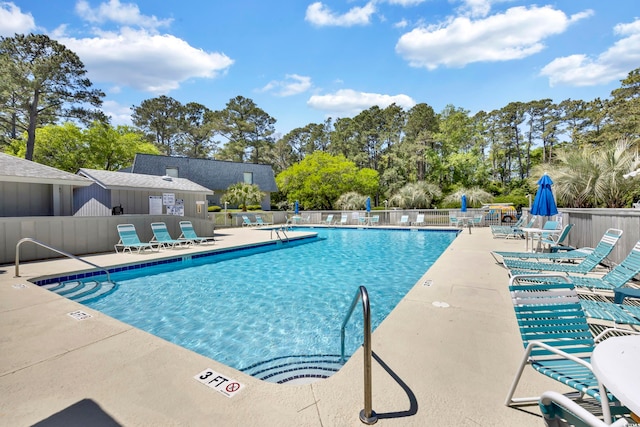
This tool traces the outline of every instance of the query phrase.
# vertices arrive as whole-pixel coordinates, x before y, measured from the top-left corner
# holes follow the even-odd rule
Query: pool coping
[[[306,385],[281,385],[266,383],[82,306],[30,283],[29,279],[54,271],[78,269],[77,260],[57,260],[22,264],[22,278],[12,278],[10,266],[0,268],[0,328],[3,339],[0,343],[0,391],[5,398],[0,404],[0,425],[22,425],[87,415],[85,410],[123,425],[202,425],[215,421],[219,425],[328,426],[361,425],[357,415],[362,407],[362,351],[357,351],[339,372],[325,380]],[[519,411],[503,406],[503,400],[523,351],[514,321],[506,285],[506,271],[492,260],[488,250],[521,250],[522,242],[492,239],[488,228],[461,233],[374,333],[373,407],[381,416],[378,425],[501,425],[538,426],[541,421],[537,408]],[[245,388],[231,399],[197,382],[193,377],[207,367],[245,384]],[[215,245],[233,247],[267,240],[252,230],[234,229]],[[525,375],[523,390],[564,390],[551,380]],[[91,260],[121,260],[153,258],[148,255],[108,254],[92,256]],[[70,318],[69,313],[81,309],[93,317],[80,321]],[[433,303],[446,302],[449,308]]]

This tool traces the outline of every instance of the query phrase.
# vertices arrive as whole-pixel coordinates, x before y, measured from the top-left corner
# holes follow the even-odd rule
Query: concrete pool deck
[[[264,382],[156,337],[27,282],[33,278],[84,269],[85,265],[75,260],[61,259],[52,261],[20,263],[20,278],[14,278],[14,265],[0,266],[0,426],[105,425],[140,426],[362,426],[358,415],[363,406],[363,362],[361,349],[353,355],[340,371],[327,379],[304,385],[281,385]],[[373,408],[381,426],[543,426],[537,405],[518,409],[504,407],[504,400],[523,353],[507,287],[507,271],[493,261],[490,250],[524,250],[524,240],[493,239],[489,228],[474,228],[471,234],[464,230],[373,334]],[[166,250],[152,254],[103,254],[84,257],[97,265],[108,266],[267,241],[270,232],[243,228],[221,230],[217,244],[190,249]],[[207,367],[246,386],[231,399],[193,378]],[[570,391],[559,383],[526,369],[516,395],[523,396],[537,395],[547,390]],[[78,321],[67,314],[81,309],[93,317]]]

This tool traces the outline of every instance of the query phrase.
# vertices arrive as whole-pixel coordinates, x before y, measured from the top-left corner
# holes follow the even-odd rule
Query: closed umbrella
[[[546,173],[537,181],[538,189],[530,211],[532,215],[544,216],[546,217],[558,214],[557,207],[553,195],[551,187],[553,183],[550,177]]]
[[[299,203],[296,199],[294,206],[294,213],[297,215],[299,212]]]
[[[371,201],[370,197],[367,197],[366,202],[366,211],[369,212],[371,211]]]
[[[461,212],[467,212],[467,197],[464,193],[461,198]]]

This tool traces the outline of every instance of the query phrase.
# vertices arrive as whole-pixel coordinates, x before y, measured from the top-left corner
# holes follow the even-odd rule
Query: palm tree
[[[390,204],[404,209],[409,208],[429,208],[435,198],[441,197],[442,194],[440,188],[434,184],[425,182],[420,182],[416,183],[407,183],[396,192],[389,200]]]
[[[346,210],[350,210],[363,209],[366,203],[366,196],[360,194],[356,192],[348,192],[340,196],[336,202],[336,206],[340,209]]]
[[[227,201],[232,204],[236,204],[241,207],[243,212],[247,212],[247,204],[260,203],[264,195],[264,194],[256,184],[237,183],[228,187],[226,192],[222,199],[223,202]]]
[[[635,152],[631,149],[633,144],[622,138],[615,143],[595,147],[589,146],[579,150],[565,150],[558,153],[557,161],[555,166],[545,168],[554,181],[554,185],[557,201],[562,206],[579,208],[592,207],[600,207],[617,208],[629,206],[634,190],[634,180],[625,179],[624,175],[634,168],[637,161]],[[537,171],[540,176],[542,171],[539,166]]]

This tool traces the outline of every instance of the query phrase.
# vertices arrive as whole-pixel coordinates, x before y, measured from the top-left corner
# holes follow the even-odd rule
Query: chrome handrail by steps
[[[15,277],[20,277],[19,272],[19,249],[21,244],[25,242],[31,242],[41,246],[45,248],[58,253],[62,255],[82,262],[100,270],[105,272],[107,277],[107,282],[113,283],[110,278],[109,272],[104,268],[76,256],[55,248],[37,240],[32,238],[24,238],[17,242],[16,247],[15,270]]]
[[[345,327],[351,316],[358,301],[361,300],[362,302],[364,325],[364,342],[363,346],[364,350],[364,408],[359,415],[361,422],[370,425],[376,423],[378,419],[376,414],[372,409],[372,383],[371,374],[372,360],[371,337],[371,324],[370,307],[368,293],[364,286],[360,286],[353,300],[341,327],[341,361],[344,362],[345,344]]]

